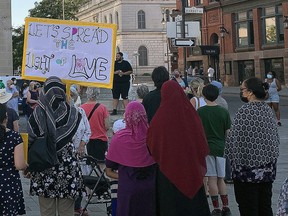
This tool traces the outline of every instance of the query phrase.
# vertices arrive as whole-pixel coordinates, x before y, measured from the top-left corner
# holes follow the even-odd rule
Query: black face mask
[[[244,92],[240,91],[240,97],[241,101],[245,102],[243,103],[248,103],[249,102],[246,96],[245,98],[243,95],[243,93]]]

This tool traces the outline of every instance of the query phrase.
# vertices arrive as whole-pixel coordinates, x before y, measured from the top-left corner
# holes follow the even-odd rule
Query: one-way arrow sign
[[[195,47],[196,45],[196,38],[181,38],[179,39],[175,39],[175,46],[178,47]]]

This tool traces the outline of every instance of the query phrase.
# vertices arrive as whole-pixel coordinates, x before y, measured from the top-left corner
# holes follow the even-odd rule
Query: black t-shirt
[[[7,113],[8,117],[7,128],[11,130],[14,130],[13,123],[14,121],[19,120],[19,117],[15,110],[7,107]]]
[[[119,62],[115,61],[114,71],[121,70],[123,72],[132,71],[132,68],[129,62],[124,60],[121,61],[123,62],[117,63]],[[130,80],[130,75],[123,75],[121,78],[118,74],[114,74],[114,82],[122,83],[129,82]]]
[[[160,89],[155,89],[147,94],[144,98],[142,102],[143,105],[146,111],[148,119],[149,124],[158,109],[160,105],[161,99],[161,93]]]

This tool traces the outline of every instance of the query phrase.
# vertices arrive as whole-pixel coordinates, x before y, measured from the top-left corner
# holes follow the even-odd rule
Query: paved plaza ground
[[[272,205],[274,213],[275,214],[277,206],[277,201],[282,183],[288,175],[288,131],[288,119],[282,119],[281,121],[283,126],[279,128],[279,132],[281,141],[280,150],[280,154],[278,162],[277,175],[276,180],[273,185],[273,194]],[[29,179],[22,178],[22,183],[24,191],[24,196],[26,207],[27,216],[40,216],[39,208],[38,199],[37,197],[33,197],[29,195]],[[238,209],[236,201],[235,201],[233,185],[227,185],[229,198],[230,207],[232,212],[233,216],[240,216]],[[89,204],[88,211],[90,216],[102,216],[106,215],[104,205]],[[234,94],[239,94],[239,87],[235,88],[225,88],[223,93]],[[111,116],[111,125],[117,118],[122,118],[122,114],[117,116]],[[287,96],[287,88],[282,92],[282,96]],[[209,203],[211,209],[211,200],[209,199]],[[85,199],[82,203],[84,204]]]

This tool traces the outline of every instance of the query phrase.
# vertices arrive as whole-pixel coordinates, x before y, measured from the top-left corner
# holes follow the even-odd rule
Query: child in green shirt
[[[208,178],[209,193],[211,197],[212,202],[214,209],[211,214],[213,216],[227,216],[232,214],[228,206],[228,197],[224,180],[225,174],[225,158],[223,157],[225,144],[225,139],[227,132],[230,128],[231,124],[231,121],[229,113],[226,109],[217,105],[215,101],[219,94],[218,88],[210,84],[208,84],[203,88],[202,93],[204,97],[207,104],[206,106],[200,107],[197,111],[202,121],[208,143],[210,150],[210,154],[206,157],[207,171],[206,175]],[[221,211],[218,200],[218,195],[219,193],[223,206]]]

